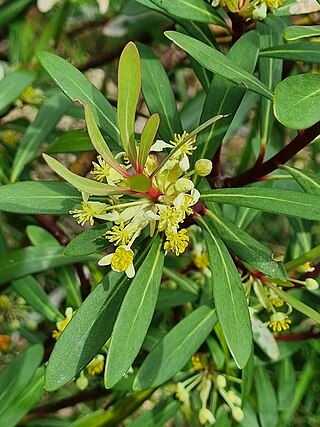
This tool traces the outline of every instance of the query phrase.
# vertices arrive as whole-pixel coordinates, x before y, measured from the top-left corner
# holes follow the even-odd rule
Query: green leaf
[[[273,91],[282,78],[282,66],[283,64],[281,60],[272,58],[266,58],[260,57],[258,63],[259,78],[269,89]],[[272,103],[269,99],[261,98],[259,117],[260,121],[260,142],[261,150],[264,150],[271,137],[271,132],[274,122],[274,116],[272,107]],[[260,48],[270,48],[268,47],[282,42],[282,37],[280,35],[263,23],[257,22],[257,26],[260,36]]]
[[[64,153],[75,152],[79,152],[94,151],[94,148],[88,135],[85,131],[77,129],[64,132],[62,135],[57,137],[45,150],[46,154]]]
[[[156,136],[159,126],[160,122],[160,118],[158,114],[154,114],[149,117],[143,129],[141,136],[140,144],[139,145],[138,158],[137,162],[139,166],[139,171],[142,172],[143,170],[152,145]]]
[[[137,374],[133,386],[135,390],[141,390],[150,387],[156,387],[167,381],[181,369],[182,369],[205,340],[210,333],[217,320],[215,310],[208,306],[204,305],[195,310],[181,321],[169,332],[162,339],[147,356]]]
[[[194,21],[198,22],[209,23],[222,26],[227,27],[225,22],[215,10],[207,4],[200,0],[177,0],[173,2],[169,0],[151,0],[155,5],[162,9],[171,16]]]
[[[213,283],[213,295],[218,317],[226,340],[230,351],[238,367],[241,369],[245,367],[251,354],[252,344],[252,336],[251,325],[247,303],[242,283],[239,274],[227,249],[219,238],[213,233],[209,222],[205,220],[198,221],[202,228],[208,251]]]
[[[278,424],[278,412],[276,395],[270,379],[267,372],[263,366],[256,366],[255,376],[256,390],[258,405],[258,411],[261,427],[276,427]]]
[[[163,427],[168,419],[174,416],[179,409],[182,403],[177,400],[173,400],[172,398],[168,398],[161,401],[157,404],[150,410],[143,411],[139,416],[130,422],[130,427],[142,427],[140,426],[149,427]]]
[[[85,105],[84,109],[85,111],[85,117],[87,125],[88,132],[92,143],[95,149],[110,166],[121,174],[124,174],[124,169],[120,167],[119,163],[117,161],[110,150],[108,146],[104,140],[97,125],[96,124],[94,116],[89,105]]]
[[[80,191],[86,193],[90,195],[97,195],[122,194],[128,191],[127,189],[113,186],[108,184],[101,183],[78,175],[70,171],[54,158],[46,154],[42,154],[44,159],[51,169],[76,188]]]
[[[299,61],[315,63],[320,63],[320,50],[318,42],[313,42],[303,41],[301,42],[297,42],[289,43],[277,46],[272,46],[265,49],[261,50],[259,55],[263,58],[266,57],[277,58],[285,60],[294,61]]]
[[[26,387],[19,396],[17,396],[10,406],[0,414],[1,418],[1,423],[7,427],[14,427],[18,424],[20,419],[32,409],[39,402],[45,391],[43,387],[44,381],[44,373],[45,369],[44,367],[40,367]]]
[[[105,384],[107,388],[111,388],[120,380],[130,367],[138,353],[141,347],[152,319],[156,304],[158,295],[162,272],[164,257],[162,248],[163,244],[162,239],[158,236],[154,240],[152,245],[146,257],[133,280],[120,308],[114,327],[112,335],[106,363],[105,378]]]
[[[10,177],[11,182],[15,182],[20,175],[27,163],[37,157],[40,146],[55,127],[58,122],[71,105],[71,101],[63,94],[59,93],[59,94],[51,97],[42,105],[36,117],[27,129],[17,149],[13,162],[11,178]]]
[[[71,241],[64,250],[64,255],[71,257],[76,257],[88,255],[99,252],[105,248],[110,245],[109,241],[105,239],[104,234],[106,231],[110,229],[111,223],[105,223],[87,229],[85,230],[74,238]]]
[[[41,64],[52,77],[69,98],[74,101],[80,101],[83,105],[88,104],[91,108],[96,121],[101,129],[102,128],[113,141],[118,142],[119,138],[119,131],[116,126],[116,114],[110,103],[106,100],[101,92],[79,71],[73,66],[65,60],[55,55],[48,52],[38,52],[37,56]]]
[[[285,292],[270,283],[269,285],[286,303],[290,305],[295,309],[306,315],[308,317],[312,319],[318,323],[320,323],[320,313],[305,304],[291,295],[290,292]]]
[[[198,295],[193,292],[177,289],[160,289],[159,295],[156,307],[157,310],[161,310],[185,304],[189,302],[194,302],[198,299]]]
[[[21,95],[25,89],[29,87],[36,78],[36,74],[28,71],[17,71],[9,74],[0,81],[0,112],[7,107]]]
[[[314,194],[318,196],[320,196],[320,178],[319,174],[286,166],[282,166],[282,168],[292,175],[292,176],[303,189],[306,192],[310,194]]]
[[[248,72],[237,66],[228,58],[224,54],[193,38],[173,31],[168,31],[164,34],[176,44],[183,49],[199,62],[203,66],[213,72],[239,85],[243,85],[248,89],[261,95],[269,99],[273,100],[273,93],[260,81]]]
[[[118,92],[117,115],[118,123],[122,144],[129,158],[132,165],[136,170],[137,152],[135,137],[135,131],[134,127],[135,123],[135,117],[141,86],[141,67],[139,54],[137,48],[133,42],[129,42],[124,49],[120,57],[118,71]]]
[[[138,372],[133,385],[135,390],[145,389],[149,387],[156,387],[167,381],[181,369],[182,369],[205,340],[210,333],[217,320],[215,310],[208,306],[204,305],[195,310],[181,321],[169,331],[147,356]]]
[[[96,411],[90,413],[78,419],[71,424],[71,427],[113,427],[120,424],[122,420],[126,419],[127,417],[131,417],[132,413],[137,409],[142,406],[143,402],[147,399],[152,395],[154,390],[146,390],[141,392],[133,393],[128,394],[122,398],[117,400],[108,410],[100,409]]]
[[[78,191],[67,183],[55,182],[46,182],[26,181],[0,186],[0,210],[4,212],[8,212],[24,214],[46,214],[55,215],[66,214],[77,205],[79,205],[82,199]]]
[[[77,311],[57,341],[49,360],[46,373],[45,388],[49,391],[53,391],[64,385],[78,374],[94,357],[105,343],[111,334],[118,311],[123,298],[130,284],[130,280],[124,275],[119,279],[119,274],[110,281],[108,277],[102,280],[90,294]]]
[[[216,231],[227,247],[230,248],[233,253],[243,261],[270,277],[281,279],[285,280],[287,276],[284,267],[279,263],[272,259],[272,251],[251,236],[246,232],[229,221],[210,212],[209,211],[207,220],[211,228]]]
[[[294,26],[290,26],[285,28],[283,32],[283,37],[287,40],[296,40],[301,38],[305,38],[312,37],[320,36],[320,25],[300,26],[296,25]]]
[[[293,400],[295,392],[296,386],[296,374],[294,365],[291,358],[287,357],[282,360],[279,365],[278,376],[277,374],[278,382],[278,388],[277,392],[278,400],[278,406],[280,411],[285,411],[290,405]]]
[[[142,173],[138,173],[136,174],[131,176],[127,178],[127,182],[130,189],[137,192],[146,192],[151,188],[152,184],[151,180],[145,175]]]
[[[0,378],[0,415],[2,420],[2,415],[29,384],[37,369],[41,362],[44,352],[43,346],[39,344],[36,344],[29,347],[17,356],[1,371]]]
[[[51,15],[46,25],[43,25],[39,38],[33,47],[32,47],[34,52],[38,52],[42,50],[50,50],[55,43],[57,43],[60,35],[65,25],[67,19],[70,14],[72,6],[70,2],[63,2],[55,9],[55,13]]]
[[[299,74],[301,75],[290,76],[278,84],[275,90],[274,103],[274,113],[277,119],[285,126],[291,129],[304,129],[311,126],[320,120],[320,74]]]
[[[32,276],[29,275],[15,280],[12,283],[13,288],[17,291],[19,295],[25,299],[28,304],[32,307],[46,319],[55,324],[58,320],[63,320],[63,316],[59,311],[52,303],[50,299],[42,287],[36,279]]]
[[[247,362],[247,364],[242,371],[242,375],[241,394],[241,404],[242,408],[243,408],[247,401],[251,391],[253,383],[254,375],[254,355],[253,350]]]
[[[215,152],[233,119],[242,99],[246,89],[227,80],[222,76],[216,75],[212,81],[204,105],[200,121],[202,123],[213,116],[221,114],[229,114],[224,120],[218,121],[197,136],[197,149],[194,153],[193,158],[194,161],[201,158],[212,158]],[[236,65],[248,72],[253,73],[255,68],[259,50],[259,38],[257,32],[250,31],[239,39],[231,48],[226,57]]]
[[[1,27],[14,20],[27,6],[33,2],[33,0],[10,0],[0,5],[0,27]]]
[[[59,243],[55,237],[49,232],[40,226],[33,225],[29,225],[26,229],[26,234],[31,243],[35,246],[44,245],[58,245],[59,247]]]
[[[241,206],[278,214],[313,220],[320,220],[320,197],[304,193],[279,189],[265,188],[247,187],[241,188],[219,189],[210,191],[206,191],[201,194],[201,200],[205,201],[230,204],[237,206]]]
[[[164,140],[168,141],[173,137],[174,133],[182,133],[182,127],[174,96],[169,79],[161,63],[149,48],[139,43],[137,44],[141,58],[142,74],[142,91],[148,108],[151,114],[158,113],[160,117],[159,134]]]
[[[63,256],[63,246],[48,246],[40,245],[42,246],[28,247],[15,250],[8,253],[0,258],[1,271],[0,284],[2,284],[26,275],[46,270],[50,268],[54,268],[59,266],[72,264],[78,262],[97,258],[93,256],[74,258]]]

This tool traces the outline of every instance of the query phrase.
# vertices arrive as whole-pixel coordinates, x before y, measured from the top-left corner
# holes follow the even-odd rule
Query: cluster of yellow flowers
[[[265,18],[268,11],[275,12],[278,8],[278,7],[282,6],[285,0],[215,0],[210,4],[213,6],[220,6],[226,10],[232,13],[237,13],[241,16],[246,19],[252,18],[256,20],[261,20]]]
[[[235,421],[240,422],[244,419],[244,414],[241,408],[242,401],[234,389],[226,390],[227,384],[226,377],[216,372],[213,367],[212,363],[209,363],[207,359],[207,355],[203,353],[197,353],[192,357],[191,362],[195,373],[182,382],[178,382],[176,386],[176,398],[180,400],[182,404],[188,407],[192,406],[190,400],[190,393],[193,389],[198,391],[201,404],[198,414],[198,418],[201,425],[214,424],[216,420],[214,415],[211,410],[209,402],[210,394],[213,389],[216,389],[224,400],[228,409]]]
[[[267,278],[264,282],[258,278],[251,275],[246,275],[243,279],[245,292],[248,300],[252,289],[259,302],[260,307],[267,310],[271,313],[269,320],[264,325],[269,327],[274,332],[280,332],[288,330],[292,322],[289,316],[292,312],[292,308],[290,304],[286,303],[282,297],[283,295],[282,288],[276,284],[272,283]],[[319,286],[317,281],[312,278],[308,278],[305,280],[300,280],[289,277],[288,283],[296,284],[307,289],[307,290],[312,291],[316,290]],[[312,272],[314,269],[308,261],[307,263],[297,268],[296,271],[304,273],[308,272]],[[256,309],[250,308],[251,314],[257,311]],[[287,306],[287,310],[282,312],[284,306]]]
[[[151,237],[157,232],[164,232],[165,237],[164,250],[174,252],[177,256],[183,253],[188,245],[189,239],[186,228],[179,228],[186,217],[193,212],[192,207],[198,200],[200,195],[190,178],[193,173],[206,174],[211,171],[211,164],[209,160],[202,159],[196,163],[195,170],[189,171],[190,167],[189,158],[195,148],[195,138],[184,131],[183,135],[175,134],[173,140],[168,143],[158,139],[151,147],[142,172],[138,177],[141,181],[138,185],[138,191],[131,190],[127,180],[134,176],[133,166],[127,161],[126,152],[121,152],[116,157],[117,162],[122,159],[116,166],[111,166],[107,159],[99,155],[97,161],[93,163],[92,177],[100,183],[106,182],[109,186],[119,189],[119,194],[109,194],[108,203],[91,201],[85,193],[81,208],[69,211],[77,220],[79,224],[83,225],[88,222],[92,225],[95,218],[113,222],[113,226],[105,233],[105,237],[116,246],[115,252],[105,256],[99,261],[99,265],[110,265],[113,270],[127,273],[127,277],[133,277],[135,273],[133,262],[134,254],[131,247],[144,228],[149,227],[149,233]],[[150,182],[148,187],[141,189],[144,184],[144,178]],[[170,150],[166,155],[163,151],[168,149]]]

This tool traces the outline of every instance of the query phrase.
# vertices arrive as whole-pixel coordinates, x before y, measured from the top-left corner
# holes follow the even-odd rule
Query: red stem
[[[278,168],[279,166],[284,164],[288,161],[301,150],[314,140],[320,133],[320,122],[318,122],[304,131],[299,131],[297,136],[287,145],[278,152],[278,153],[268,160],[259,165],[256,164],[251,168],[237,176],[233,177],[228,177],[217,183],[216,187],[241,187],[246,185],[263,179],[270,173]]]

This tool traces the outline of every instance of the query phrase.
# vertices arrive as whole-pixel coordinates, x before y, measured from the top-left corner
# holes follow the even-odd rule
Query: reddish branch
[[[37,408],[24,417],[22,421],[25,423],[35,419],[41,418],[50,413],[54,413],[64,408],[68,407],[72,407],[79,403],[85,402],[86,401],[95,400],[101,397],[108,395],[110,391],[100,387],[99,388],[88,390],[83,391],[73,396],[45,404]]]
[[[275,337],[277,341],[299,341],[312,339],[319,338],[320,336],[320,332],[315,332],[309,331],[311,332],[301,333],[296,333],[281,335]]]
[[[227,177],[223,179],[218,179],[217,184],[212,180],[210,182],[213,187],[241,187],[254,182],[265,179],[267,175],[277,169],[279,166],[284,164],[316,138],[320,133],[320,122],[318,122],[304,131],[299,131],[296,137],[287,145],[278,152],[278,153],[268,160],[259,165],[254,165],[253,167],[237,176],[233,177]]]

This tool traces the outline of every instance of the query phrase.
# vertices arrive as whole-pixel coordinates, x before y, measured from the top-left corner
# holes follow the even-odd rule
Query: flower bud
[[[306,284],[306,288],[310,291],[311,291],[315,290],[319,288],[319,284],[318,283],[315,279],[311,278],[307,278],[305,282]]]
[[[193,183],[190,179],[185,178],[181,178],[177,180],[174,186],[176,191],[177,191],[180,193],[186,193],[194,188],[194,184]]]
[[[232,416],[235,420],[235,421],[239,422],[243,421],[244,417],[244,414],[240,407],[234,407],[232,411]]]
[[[215,383],[218,389],[219,388],[225,388],[227,384],[225,377],[222,375],[218,375],[216,378]]]
[[[210,174],[212,170],[212,162],[208,159],[200,159],[196,161],[195,166],[195,173],[200,176],[203,177],[204,177]]]

